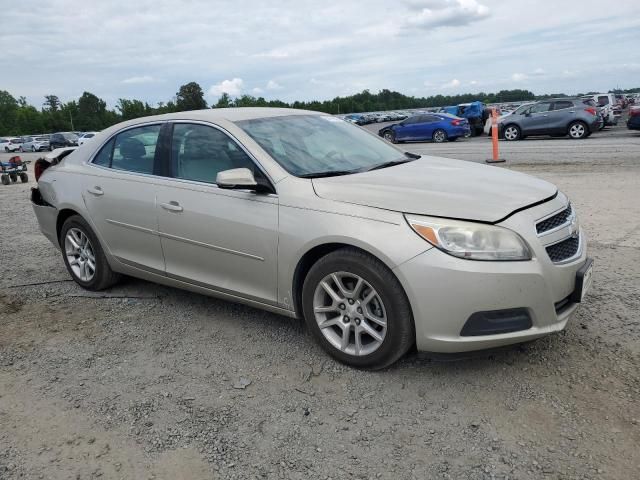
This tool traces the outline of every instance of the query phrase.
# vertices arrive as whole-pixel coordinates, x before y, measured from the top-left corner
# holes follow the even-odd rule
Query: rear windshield
[[[609,103],[609,97],[607,96],[599,96],[598,99],[598,104],[601,106],[608,105]]]
[[[37,137],[36,136],[35,141],[43,142],[44,141],[48,141],[48,138],[44,137]]]
[[[63,133],[62,135],[65,139],[70,140],[77,140],[78,138],[78,136],[76,134],[72,133]]]
[[[583,102],[586,106],[587,105],[594,107],[597,105],[595,101],[592,99],[584,99]]]

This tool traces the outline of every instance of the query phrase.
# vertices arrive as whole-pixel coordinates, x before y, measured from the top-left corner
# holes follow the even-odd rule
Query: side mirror
[[[227,189],[254,189],[257,187],[257,183],[253,174],[248,168],[237,168],[235,169],[231,169],[219,172],[216,178],[216,183],[220,188]]]

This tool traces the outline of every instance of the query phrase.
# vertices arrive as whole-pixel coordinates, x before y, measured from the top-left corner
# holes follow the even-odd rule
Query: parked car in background
[[[58,148],[67,147],[78,146],[78,136],[73,132],[59,132],[51,135],[49,141],[51,150]]]
[[[627,128],[631,130],[640,130],[640,105],[634,105],[630,107],[628,120],[627,121]]]
[[[97,132],[86,132],[83,134],[78,139],[78,145],[82,145],[87,141],[94,137],[95,136]]]
[[[6,141],[2,143],[3,149],[5,153],[9,153],[19,151],[20,148],[22,144],[22,139],[18,137],[14,137],[16,138],[10,138]]]
[[[19,150],[22,152],[27,152],[29,151],[34,152],[48,150],[49,148],[49,138],[42,136],[27,136],[22,138],[23,142]]]
[[[443,113],[431,113],[413,116],[406,119],[399,123],[387,126],[379,130],[378,135],[384,138],[391,143],[396,143],[408,141],[432,141],[436,143],[441,143],[447,141],[454,141],[461,137],[470,135],[470,130],[469,123],[466,119]]]
[[[616,126],[621,115],[621,111],[617,105],[613,94],[609,94],[601,93],[602,94],[587,95],[580,98],[585,100],[590,99],[594,101],[604,117],[605,126]]]
[[[509,115],[518,114],[522,112],[530,106],[536,102],[527,102],[514,109],[516,110],[506,111],[498,117],[498,124],[500,124],[504,119],[508,119]],[[490,115],[486,121],[483,129],[484,133],[490,136],[492,135],[492,119]]]
[[[421,159],[327,114],[292,109],[230,108],[184,112],[128,121],[103,131],[85,148],[79,148],[46,169],[46,160],[39,160],[37,186],[31,190],[32,205],[42,233],[58,248],[69,275],[82,289],[99,290],[113,286],[122,274],[243,303],[291,317],[304,318],[313,337],[332,357],[358,368],[380,369],[400,359],[409,349],[434,352],[463,352],[524,342],[563,330],[591,286],[592,262],[587,256],[586,239],[569,199],[551,183],[515,171],[438,157]]]
[[[442,112],[447,113],[458,117],[467,119],[469,124],[472,136],[479,135],[482,133],[485,123],[490,113],[483,102],[477,101],[466,103],[455,106],[444,107],[439,110]]]
[[[511,115],[500,124],[500,137],[510,141],[519,140],[529,136],[541,135],[562,136],[567,135],[573,139],[584,139],[599,129],[599,114],[596,107],[586,104],[579,98],[561,98],[541,101],[530,106],[517,115]]]

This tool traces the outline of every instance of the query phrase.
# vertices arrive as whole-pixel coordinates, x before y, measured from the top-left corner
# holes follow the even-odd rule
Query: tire
[[[11,181],[15,183],[16,181],[17,183],[18,175],[16,174],[10,174],[9,176]]]
[[[8,175],[3,174],[0,178],[3,185],[8,185],[11,183]]]
[[[23,153],[24,151],[21,145],[18,149],[18,152]]]
[[[7,147],[5,147],[5,153],[9,153],[9,148]]]
[[[506,141],[514,141],[518,140],[522,138],[521,130],[516,124],[511,124],[504,127],[503,135]]]
[[[360,250],[353,248],[343,248],[328,254],[317,261],[311,268],[305,279],[302,291],[302,302],[305,321],[311,333],[326,352],[339,361],[353,367],[365,369],[380,369],[390,365],[403,356],[415,342],[415,336],[413,318],[406,294],[394,274],[379,260]],[[346,293],[339,293],[334,278],[341,282],[343,288],[350,286]],[[341,347],[345,330],[348,334],[346,347]],[[373,329],[377,332],[377,339],[367,333]],[[333,290],[333,296],[323,287],[323,283]],[[324,308],[325,312],[316,313],[315,308]],[[359,288],[355,287],[357,279],[361,280]],[[321,329],[320,323],[330,324]],[[332,306],[325,306],[328,300]],[[379,323],[384,318],[384,326]],[[357,294],[350,297],[349,292]]]
[[[383,138],[391,143],[396,144],[397,142],[395,135],[393,132],[393,131],[388,130],[384,132]]]
[[[31,151],[35,153],[36,151],[36,150],[35,146],[32,146]]]
[[[435,143],[441,143],[446,142],[448,137],[446,132],[442,129],[438,129],[433,132],[432,137],[432,141]]]
[[[587,125],[583,122],[579,121],[575,121],[570,124],[567,129],[567,132],[570,138],[578,140],[583,139],[589,136],[589,129]]]
[[[96,291],[105,289],[115,284],[121,276],[111,270],[98,239],[86,221],[78,215],[73,215],[64,222],[60,234],[59,241],[65,265],[73,280],[79,285],[87,290]],[[93,255],[94,270],[92,275],[88,275],[92,269],[84,270],[87,275],[82,279],[82,264],[70,265],[71,260],[82,260],[89,265]],[[78,245],[84,245],[83,250],[73,248],[73,244],[67,238],[69,234],[73,237]],[[88,250],[86,244],[78,241],[84,238],[88,239]]]
[[[453,142],[457,140],[460,137],[449,137],[448,140],[449,142]]]
[[[28,174],[23,172],[23,173],[20,174],[20,178],[22,183],[28,183],[29,179]]]

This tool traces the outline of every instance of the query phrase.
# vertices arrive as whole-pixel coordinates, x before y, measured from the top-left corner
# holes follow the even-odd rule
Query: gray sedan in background
[[[85,289],[98,290],[112,286],[123,274],[243,303],[292,317],[302,317],[321,346],[338,360],[359,368],[381,368],[394,362],[413,346],[428,352],[461,352],[521,342],[562,330],[584,297],[591,283],[592,263],[586,253],[586,240],[569,199],[548,182],[501,168],[407,153],[358,127],[330,115],[292,109],[238,108],[203,110],[136,119],[108,128],[81,148],[56,150],[50,159],[36,162],[37,187],[32,192],[32,203],[42,231],[59,250],[71,277]]]
[[[600,120],[598,109],[594,106],[592,101],[580,99],[562,98],[537,102],[527,108],[518,111],[500,120],[500,136],[509,141],[519,140],[529,136],[543,135],[560,136],[568,136],[573,139],[583,139],[599,130]]]

